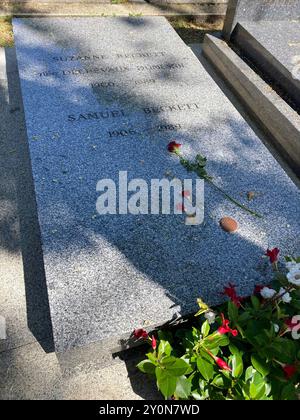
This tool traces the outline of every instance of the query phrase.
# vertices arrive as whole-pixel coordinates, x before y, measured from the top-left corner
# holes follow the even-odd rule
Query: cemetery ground
[[[7,125],[6,141],[0,143],[0,156],[1,178],[0,194],[3,198],[0,209],[1,231],[5,234],[1,244],[0,258],[1,262],[0,273],[2,283],[1,288],[0,304],[9,318],[13,320],[13,325],[9,326],[13,337],[1,342],[0,353],[0,399],[117,399],[163,399],[157,389],[155,383],[136,368],[137,363],[144,358],[145,350],[148,346],[143,346],[114,355],[104,349],[96,352],[90,360],[75,353],[74,360],[59,360],[53,352],[47,350],[50,345],[48,341],[47,332],[43,332],[43,347],[33,336],[27,327],[26,296],[20,244],[20,230],[17,200],[17,189],[15,168],[19,168],[25,185],[30,175],[30,167],[24,151],[25,144],[15,144],[14,127]],[[219,24],[202,24],[180,17],[171,19],[171,23],[185,41],[192,44],[195,53],[199,54],[201,50],[200,42],[206,33],[222,29]],[[0,18],[0,47],[13,47],[11,18]],[[0,82],[1,111],[7,108],[3,87]],[[12,111],[17,111],[20,106],[16,95]],[[0,126],[6,121],[6,117],[2,112]],[[34,247],[33,243],[28,243],[27,247]]]

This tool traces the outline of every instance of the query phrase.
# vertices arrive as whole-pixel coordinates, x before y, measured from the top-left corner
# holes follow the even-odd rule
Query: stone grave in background
[[[56,351],[60,352],[78,346],[114,338],[128,337],[136,326],[152,328],[180,315],[186,315],[196,310],[196,298],[201,297],[212,305],[222,301],[221,291],[228,282],[235,282],[241,295],[249,295],[256,283],[268,282],[270,271],[262,256],[268,247],[278,246],[284,255],[299,252],[299,218],[300,198],[298,189],[220,89],[202,65],[163,17],[142,18],[120,18],[14,19],[13,23],[35,191],[45,274]],[[167,145],[172,139],[182,144],[182,154],[193,159],[198,152],[208,157],[207,169],[219,186],[263,216],[260,220],[234,206],[215,190],[205,185],[205,216],[203,224],[192,226],[185,225],[185,215],[117,214],[99,215],[95,209],[99,193],[96,188],[99,179],[112,179],[118,187],[119,171],[127,171],[128,181],[139,177],[149,183],[152,178],[190,178],[175,156],[167,152]],[[240,229],[234,234],[229,234],[220,229],[219,222],[223,216],[235,217]],[[249,203],[246,196],[254,191],[254,199]]]
[[[224,37],[229,40],[232,32],[238,22],[242,21],[247,22],[272,21],[274,22],[286,20],[288,21],[293,20],[300,21],[300,5],[299,0],[229,0],[223,33]]]
[[[300,34],[300,0],[282,0],[258,1],[230,0],[223,33],[229,44],[227,44],[214,37],[207,36],[204,47],[204,53],[222,74],[263,128],[273,139],[273,143],[298,177],[300,176]]]

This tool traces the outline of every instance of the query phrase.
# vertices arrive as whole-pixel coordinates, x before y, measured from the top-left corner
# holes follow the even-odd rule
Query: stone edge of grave
[[[234,92],[254,117],[261,127],[270,135],[272,142],[275,142],[277,148],[283,155],[296,176],[300,177],[300,117],[285,101],[230,48],[226,42],[211,35],[206,35],[204,40],[203,53],[205,57],[232,88]],[[295,153],[297,149],[299,153]]]
[[[62,4],[59,11],[56,3],[51,3],[38,4],[30,1],[23,4],[3,4],[0,8],[0,16],[4,16],[13,15],[17,17],[27,17],[32,16],[36,17],[83,16],[126,16],[130,15],[135,16],[143,15],[156,16],[201,16],[206,19],[217,18],[225,19],[227,3],[200,3],[196,4],[188,3],[183,4],[169,3],[153,4],[142,1],[136,1],[128,3],[113,4],[101,3],[95,4],[79,3],[75,2]]]
[[[256,38],[254,33],[250,32],[244,22],[238,22],[232,34],[230,42],[237,49],[239,54],[247,58],[256,68],[260,72],[266,76],[273,83],[278,85],[289,97],[298,107],[299,105],[299,81],[292,78],[290,70],[269,51],[266,45],[263,44],[261,40]]]

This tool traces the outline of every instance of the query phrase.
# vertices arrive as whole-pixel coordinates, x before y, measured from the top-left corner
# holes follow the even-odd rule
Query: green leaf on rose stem
[[[184,375],[190,368],[189,364],[185,361],[181,359],[171,356],[167,357],[165,357],[161,360],[161,364],[169,373],[175,377],[178,377]]]
[[[191,382],[185,377],[187,376],[181,376],[177,378],[176,388],[175,393],[174,393],[176,397],[178,397],[182,399],[188,399],[189,396],[191,392]]]
[[[207,320],[202,324],[201,331],[201,332],[204,338],[206,338],[208,335],[210,331],[210,325]]]
[[[240,353],[237,353],[232,356],[232,374],[234,378],[238,378],[242,375],[243,371],[243,361],[242,357]]]
[[[169,342],[164,340],[161,340],[158,347],[158,356],[160,359],[163,355],[170,356],[172,349],[172,348]]]
[[[202,167],[206,166],[207,162],[207,158],[199,154],[197,154],[195,159],[196,163],[200,166],[204,166]]]
[[[201,356],[197,358],[197,367],[204,379],[208,381],[212,379],[214,375],[214,366],[208,361],[202,357]]]
[[[141,372],[146,373],[152,375],[156,374],[155,373],[155,370],[156,366],[149,360],[148,359],[141,361],[137,366],[137,367]]]
[[[252,304],[253,307],[256,311],[260,309],[261,303],[260,305],[260,300],[255,296],[251,296],[251,300]]]
[[[267,376],[270,372],[270,368],[267,364],[261,357],[256,354],[252,354],[251,357],[251,362],[253,366],[263,377]]]
[[[162,367],[156,367],[155,374],[156,374],[157,382],[157,386],[158,388],[166,399],[174,395],[174,394],[176,387],[177,378],[174,376],[170,375],[170,373],[165,369],[160,368]]]

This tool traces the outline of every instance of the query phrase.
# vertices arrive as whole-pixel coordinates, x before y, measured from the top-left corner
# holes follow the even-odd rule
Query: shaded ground
[[[11,18],[9,17],[0,17],[0,47],[11,47],[13,44],[13,36],[11,24]]]
[[[200,22],[194,17],[169,17],[168,20],[181,38],[188,44],[202,43],[206,34],[212,34],[216,32],[221,31],[223,26],[223,21],[219,19],[212,22]]]

